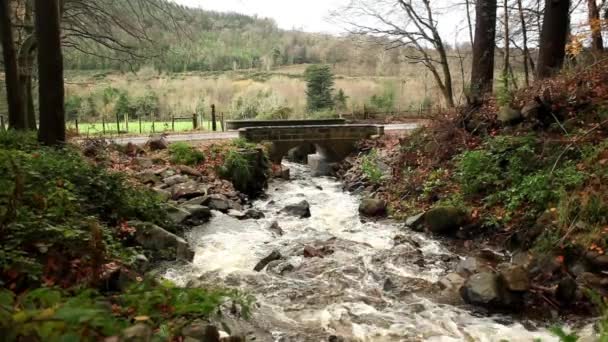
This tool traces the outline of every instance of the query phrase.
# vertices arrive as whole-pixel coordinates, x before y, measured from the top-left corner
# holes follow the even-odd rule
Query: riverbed
[[[362,222],[358,212],[359,198],[342,190],[342,184],[333,178],[313,178],[305,165],[285,164],[291,169],[292,181],[271,181],[266,197],[253,203],[253,207],[265,213],[265,219],[241,221],[216,211],[211,222],[190,231],[186,237],[197,253],[192,264],[170,267],[164,276],[181,285],[193,284],[232,287],[254,295],[257,304],[252,317],[253,324],[271,333],[270,341],[532,341],[558,341],[547,330],[529,322],[522,323],[510,317],[486,315],[466,306],[450,302],[438,289],[435,283],[448,273],[460,256],[452,254],[440,242],[426,235],[405,229],[402,224],[388,220],[377,222]],[[279,212],[284,206],[302,201],[310,202],[311,218],[299,219]],[[271,263],[261,272],[254,271],[255,264],[274,251],[278,251],[283,259]],[[308,246],[324,253],[320,256],[305,258],[303,250]],[[283,232],[269,228],[276,221]]]

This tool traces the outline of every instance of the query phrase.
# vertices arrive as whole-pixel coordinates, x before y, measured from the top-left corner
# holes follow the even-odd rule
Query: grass
[[[142,121],[141,126],[141,132],[138,121],[130,121],[128,127],[128,132],[124,122],[120,122],[120,129],[121,133],[136,134],[142,133],[143,134],[169,132],[184,132],[193,131],[193,125],[191,121],[176,121],[173,127],[171,121],[158,121],[154,122]],[[95,123],[79,123],[78,128],[79,135],[102,135],[104,131],[102,122]],[[105,134],[117,134],[117,122],[105,122]],[[205,121],[197,130],[211,130],[211,121]],[[76,130],[75,122],[68,122],[67,125],[68,129]],[[221,124],[217,123],[217,129],[221,131]]]

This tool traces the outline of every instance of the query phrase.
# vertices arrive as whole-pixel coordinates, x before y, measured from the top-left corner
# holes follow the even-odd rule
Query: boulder
[[[462,276],[457,273],[450,273],[446,275],[446,276],[439,280],[438,284],[442,290],[449,290],[451,291],[456,290],[456,291],[460,289],[464,284],[466,280]]]
[[[380,199],[367,198],[362,200],[359,207],[359,213],[364,216],[369,217],[380,217],[386,215],[387,205],[385,201]]]
[[[163,179],[163,183],[164,183],[168,186],[176,186],[174,185],[185,183],[189,181],[190,180],[187,176],[181,175],[173,175]]]
[[[172,193],[166,190],[159,187],[155,187],[151,189],[163,200],[167,201],[172,198]]]
[[[171,189],[172,197],[175,200],[184,199],[188,200],[194,198],[206,195],[209,188],[205,185],[194,181],[190,181],[176,185]]]
[[[293,216],[301,218],[307,218],[311,217],[310,206],[308,202],[304,200],[296,204],[294,204],[288,205],[281,210],[281,212],[291,216]]]
[[[257,220],[264,218],[265,218],[265,214],[259,210],[255,209],[248,209],[245,213],[246,218]]]
[[[175,254],[177,259],[187,261],[192,261],[194,254],[185,240],[170,232],[169,232],[162,228],[153,224],[139,221],[131,221],[127,224],[135,229],[135,239],[143,248],[159,252],[168,251]]]
[[[420,214],[413,216],[410,217],[406,219],[405,224],[406,227],[418,232],[420,232],[424,230],[423,224],[424,222],[424,214],[426,213],[420,213]]]
[[[149,169],[153,167],[154,166],[154,162],[151,159],[142,157],[137,157],[133,159],[133,163],[137,166],[142,169]]]
[[[192,215],[191,214],[190,212],[182,208],[171,206],[167,206],[167,212],[170,220],[176,224],[183,224],[186,220],[188,218]]]
[[[494,304],[500,301],[499,282],[499,278],[496,274],[488,272],[472,275],[464,284],[461,289],[461,295],[465,302],[475,305],[485,306]]]
[[[169,143],[167,139],[163,136],[154,136],[156,137],[151,137],[146,144],[152,151],[163,150],[167,149],[169,145]]]
[[[283,229],[282,229],[277,221],[273,221],[269,226],[268,229],[279,236],[282,236],[284,233]]]
[[[585,255],[586,260],[593,266],[600,270],[608,270],[608,255],[604,254],[601,254],[594,251],[588,251]]]
[[[427,230],[433,233],[445,235],[456,233],[460,227],[466,225],[469,220],[468,214],[463,210],[459,208],[446,206],[447,207],[437,207],[430,210],[424,215],[424,220]]]
[[[144,171],[137,174],[138,181],[139,180],[142,184],[154,186],[160,183],[160,179],[154,172],[148,171]]]
[[[523,108],[521,109],[521,113],[524,119],[529,119],[538,117],[542,107],[538,102],[533,100],[525,104]]]
[[[190,215],[185,219],[185,224],[193,226],[197,226],[203,224],[207,222],[211,219],[212,215],[210,208],[201,205],[187,204],[183,204],[180,208],[186,210]]]
[[[570,277],[566,277],[559,282],[556,291],[555,296],[561,303],[568,304],[574,301],[576,296],[576,292],[578,287],[576,281]]]
[[[263,270],[269,263],[276,260],[280,260],[282,257],[281,253],[275,250],[273,252],[258,262],[254,268],[255,271],[259,272]]]
[[[531,285],[528,273],[524,268],[520,266],[507,265],[500,268],[500,275],[506,287],[511,291],[521,292],[529,290]]]
[[[210,208],[210,209],[220,211],[226,213],[231,209],[237,210],[241,209],[238,207],[229,200],[226,196],[219,194],[214,194],[208,196],[203,200],[201,204]]]

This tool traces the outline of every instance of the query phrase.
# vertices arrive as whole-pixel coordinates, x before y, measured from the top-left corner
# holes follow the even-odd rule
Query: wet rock
[[[181,173],[185,175],[189,175],[195,177],[202,177],[203,175],[201,172],[191,167],[184,165],[181,165],[177,166],[177,168]]]
[[[163,150],[167,149],[169,145],[169,143],[167,139],[163,136],[154,136],[156,137],[151,137],[146,144],[152,151]]]
[[[307,258],[314,258],[316,257],[323,258],[326,256],[334,253],[334,251],[331,247],[327,246],[325,246],[319,249],[315,248],[311,246],[305,246],[303,252],[304,257]]]
[[[163,182],[168,186],[173,186],[187,182],[190,180],[187,176],[181,175],[174,175],[163,179]]]
[[[191,214],[185,219],[185,224],[192,226],[202,225],[207,222],[211,219],[212,215],[210,208],[200,205],[189,204],[185,204],[180,207]]]
[[[277,260],[282,259],[282,257],[281,253],[275,250],[270,254],[258,262],[258,263],[254,268],[255,271],[259,272],[263,270],[270,262]]]
[[[420,214],[407,218],[405,222],[405,226],[413,230],[418,232],[422,232],[424,229],[423,222],[424,224],[424,214],[426,213],[420,213]]]
[[[217,194],[213,194],[208,196],[203,200],[201,204],[210,208],[210,209],[219,211],[223,212],[227,212],[231,209],[239,210],[235,206],[230,203],[232,202],[225,197],[225,196]]]
[[[162,189],[158,187],[155,187],[151,189],[164,200],[166,201],[172,198],[172,193],[164,189]]]
[[[256,209],[248,209],[245,213],[245,217],[251,219],[257,220],[261,219],[265,217],[265,214],[262,212]]]
[[[504,255],[498,252],[488,248],[485,248],[480,250],[477,254],[478,258],[480,258],[489,262],[493,264],[497,264],[501,262],[505,259]]]
[[[459,290],[464,284],[466,280],[462,276],[457,273],[450,273],[446,275],[446,276],[439,280],[438,284],[442,290]]]
[[[499,279],[497,275],[493,273],[485,272],[483,273],[475,274],[469,278],[461,288],[461,294],[463,298],[467,303],[475,305],[485,306],[499,302],[500,298],[499,285]]]
[[[364,216],[369,217],[381,217],[386,215],[387,204],[384,200],[378,199],[368,198],[362,200],[359,209],[359,213]]]
[[[578,287],[576,281],[570,277],[566,277],[559,282],[556,291],[555,295],[558,300],[562,303],[567,304],[573,302],[576,296],[576,291]]]
[[[532,278],[534,278],[541,275],[546,278],[550,278],[561,270],[562,264],[552,255],[543,255],[535,258],[529,268],[529,273]]]
[[[516,292],[528,291],[530,288],[530,280],[527,272],[523,267],[519,266],[506,265],[500,269],[500,275],[506,287],[511,291],[518,291]]]
[[[153,224],[139,221],[131,221],[127,224],[136,229],[135,239],[143,248],[158,252],[165,252],[175,253],[176,259],[187,261],[192,261],[194,254],[185,240],[170,232],[169,232],[162,228]]]
[[[129,342],[146,342],[151,340],[152,334],[152,329],[148,325],[141,323],[132,326],[127,328],[122,331],[122,341]]]
[[[220,342],[220,334],[218,330],[215,326],[202,322],[196,322],[187,326],[182,329],[182,335],[186,337],[190,337],[195,339],[201,342]]]
[[[301,218],[307,218],[311,217],[310,206],[308,202],[304,200],[296,204],[294,204],[288,205],[280,211],[289,215]]]
[[[172,189],[172,197],[174,200],[185,199],[187,200],[199,197],[207,194],[208,188],[206,185],[199,183],[195,181],[190,181],[175,185]]]
[[[134,270],[140,273],[145,273],[149,268],[150,264],[149,260],[146,256],[142,254],[138,254],[132,258],[132,265]]]
[[[438,234],[446,235],[455,233],[459,228],[463,226],[468,222],[469,218],[466,212],[459,208],[453,207],[437,207],[430,210],[424,215],[424,219],[427,230],[433,233]]]
[[[383,289],[385,292],[389,292],[393,291],[396,287],[392,280],[389,278],[387,278],[384,283],[383,285]]]
[[[268,229],[279,236],[282,236],[284,233],[283,229],[280,226],[278,222],[279,221],[274,221],[269,225]]]
[[[188,200],[182,203],[182,206],[193,205],[202,205],[202,203],[206,200],[206,196],[200,196]]]
[[[176,224],[180,224],[184,223],[185,220],[191,216],[191,213],[188,211],[179,207],[167,206],[167,212],[170,220]]]
[[[466,257],[464,260],[460,261],[456,268],[456,272],[464,276],[469,276],[476,273],[489,272],[490,270],[488,266],[476,257]]]
[[[267,271],[275,273],[275,274],[284,275],[285,273],[292,272],[295,268],[292,264],[287,262],[283,262],[282,260],[276,260],[271,262],[266,266]]]
[[[411,237],[403,235],[397,235],[393,238],[394,246],[396,246],[404,244],[408,244],[415,247],[416,248],[420,248],[421,246],[418,242],[411,238]]]
[[[285,180],[290,180],[290,169],[282,165],[278,165],[273,167],[273,177],[275,178],[279,178]]]

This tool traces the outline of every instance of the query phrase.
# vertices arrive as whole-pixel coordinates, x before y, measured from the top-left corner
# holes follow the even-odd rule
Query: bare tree
[[[494,54],[496,34],[496,17],[497,7],[496,0],[477,0],[476,9],[476,16],[475,39],[473,50],[473,56],[471,82],[471,102],[476,102],[482,96],[492,91],[494,75]]]
[[[510,67],[510,45],[509,14],[509,9],[508,0],[503,0],[504,16],[503,18],[504,22],[504,51],[503,76],[506,90],[508,88],[508,79]]]
[[[570,25],[569,18],[570,20],[570,0],[546,0],[545,6],[544,17],[540,40],[539,53],[539,57],[537,69],[537,78],[540,79],[546,78],[551,76],[561,69],[565,58],[565,47]]]
[[[61,48],[61,37],[59,0],[36,0],[35,30],[38,43],[39,102],[40,112],[40,125],[38,135],[40,142],[50,146],[62,145],[66,141],[65,128],[64,90],[63,69],[63,58]]]
[[[351,33],[372,38],[388,49],[405,48],[404,58],[411,63],[419,63],[429,70],[442,94],[448,107],[455,107],[452,78],[446,47],[437,27],[436,13],[429,0],[351,0],[350,4],[334,15],[341,21],[346,24]]]
[[[530,69],[529,65],[533,65],[533,60],[530,54],[528,46],[528,30],[522,3],[522,0],[517,0],[517,4],[519,17],[521,26],[522,42],[522,46],[524,58],[523,57],[524,63],[524,71],[525,83],[528,87],[530,83]]]
[[[603,48],[602,28],[599,10],[596,0],[587,0],[588,4],[588,19],[591,31],[592,49],[597,52],[603,51],[604,46]]]
[[[20,130],[26,129],[24,110],[18,76],[18,68],[14,43],[13,26],[11,19],[11,9],[9,5],[9,0],[0,0],[0,25],[5,74],[5,79],[7,94],[7,99],[9,110],[9,127]]]

